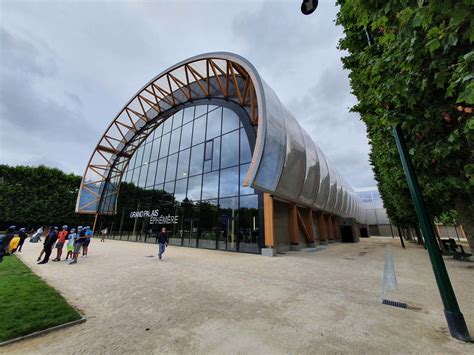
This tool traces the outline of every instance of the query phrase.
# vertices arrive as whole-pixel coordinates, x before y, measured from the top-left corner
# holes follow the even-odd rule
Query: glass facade
[[[198,105],[185,108],[177,112],[154,130],[134,153],[124,174],[120,187],[116,216],[102,216],[98,223],[101,230],[108,227],[111,232],[110,237],[116,239],[150,242],[154,243],[156,234],[163,227],[167,227],[172,245],[258,253],[259,229],[258,201],[259,197],[252,188],[242,186],[252,156],[254,137],[249,140],[247,134],[254,131],[245,128],[242,122],[247,118],[245,112],[238,114],[229,108],[212,105]]]

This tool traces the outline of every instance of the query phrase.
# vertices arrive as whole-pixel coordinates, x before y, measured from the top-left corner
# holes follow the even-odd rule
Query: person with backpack
[[[40,226],[30,239],[31,244],[32,243],[36,243],[41,241],[41,236],[43,233],[43,228],[44,227]]]
[[[1,239],[0,244],[0,262],[2,262],[5,255],[9,255],[9,247],[10,243],[14,236],[14,232],[16,228],[16,226],[10,226],[7,230],[5,234]]]
[[[43,249],[44,251],[44,259],[41,261],[37,263],[39,264],[44,264],[48,263],[50,255],[51,255],[53,247],[56,242],[58,238],[58,227],[50,227],[50,230],[45,240]]]
[[[83,229],[85,229],[85,233],[86,237],[83,243],[82,251],[82,255],[83,257],[87,257],[88,253],[88,248],[91,241],[92,235],[93,237],[93,232],[89,226],[87,226]]]

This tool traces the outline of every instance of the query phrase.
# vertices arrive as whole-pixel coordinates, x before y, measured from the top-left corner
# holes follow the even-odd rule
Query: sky
[[[334,25],[337,11],[334,0],[320,1],[317,11],[308,17],[300,13],[300,1],[240,1],[233,0],[157,1],[44,1],[0,0],[0,163],[12,165],[45,165],[59,168],[64,171],[82,175],[92,152],[104,131],[123,106],[146,82],[166,68],[180,61],[198,54],[215,51],[235,52],[248,59],[277,94],[280,100],[293,114],[345,179],[355,188],[376,185],[368,159],[369,149],[365,126],[357,114],[348,111],[357,101],[351,93],[347,72],[342,67],[340,57],[346,55],[337,49],[337,42],[342,36],[342,27]]]

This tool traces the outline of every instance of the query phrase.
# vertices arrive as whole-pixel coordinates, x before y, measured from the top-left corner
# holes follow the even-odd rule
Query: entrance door
[[[234,251],[238,250],[237,249],[237,238],[236,234],[237,230],[237,219],[229,216],[222,216],[219,220],[218,246],[218,250]]]
[[[198,229],[198,225],[199,219],[195,218],[187,218],[183,220],[182,229],[183,240],[182,245],[186,247],[195,247],[197,246],[196,241]]]

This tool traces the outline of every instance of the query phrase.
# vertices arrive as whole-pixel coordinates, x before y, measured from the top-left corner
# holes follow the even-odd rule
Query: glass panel
[[[150,160],[150,154],[152,146],[152,144],[146,144],[145,146],[143,158],[143,163],[148,163]]]
[[[194,123],[193,134],[193,145],[199,144],[200,143],[204,141],[206,125],[206,116],[202,116],[199,118],[195,119]]]
[[[213,149],[213,141],[211,140],[205,142],[205,152],[204,159],[205,161],[210,160],[212,159]]]
[[[254,189],[248,186],[246,187],[243,186],[243,182],[247,173],[248,169],[250,164],[240,165],[240,179],[239,183],[240,189],[240,195],[252,194],[254,193]]]
[[[173,121],[173,130],[181,126],[182,124],[183,114],[183,110],[181,110],[176,113],[175,113]]]
[[[186,150],[179,152],[179,158],[177,174],[177,178],[182,178],[188,176],[189,160],[190,153],[190,149],[186,149]]]
[[[172,154],[174,155],[169,156],[168,160],[168,164],[167,169],[165,182],[166,181],[174,180],[176,177],[176,172],[178,155],[176,154]]]
[[[218,180],[219,176],[218,172],[214,172],[212,173],[204,174],[203,178],[202,199],[208,199],[217,198],[218,196]]]
[[[202,172],[206,173],[211,172],[212,168],[212,161],[210,160],[208,160],[204,162],[204,171]]]
[[[223,112],[222,129],[222,134],[224,134],[233,130],[239,128],[240,119],[239,118],[237,114],[231,110],[226,108],[225,107]]]
[[[238,198],[227,198],[223,199],[219,199],[220,212],[219,221],[218,249],[222,250],[237,251],[237,242],[236,233],[238,217]]]
[[[252,195],[250,196],[245,196],[240,198],[239,221],[239,251],[244,252],[259,253],[258,242],[259,233],[258,202],[258,195]]]
[[[154,138],[155,140],[161,137],[163,128],[163,125],[162,124],[160,125],[155,129],[155,133]]]
[[[173,120],[173,116],[170,116],[163,124],[163,134],[170,132],[172,125]]]
[[[238,167],[229,168],[221,170],[220,177],[220,184],[219,197],[223,197],[236,196],[239,194],[239,171]]]
[[[193,123],[192,122],[187,124],[182,127],[182,133],[181,137],[180,150],[185,149],[191,146],[192,132],[193,127]]]
[[[202,175],[196,175],[198,176],[190,177],[189,179],[187,195],[187,198],[191,201],[199,201],[201,198],[201,191]]]
[[[195,117],[197,117],[201,116],[207,112],[207,105],[199,105],[195,107]]]
[[[144,146],[142,145],[137,149],[136,154],[137,156],[135,166],[137,167],[141,165],[142,164],[142,160],[143,156]]]
[[[217,200],[209,200],[201,203],[200,206],[200,232],[198,246],[199,248],[212,249],[216,249],[216,240],[218,232],[218,213]]]
[[[140,172],[140,168],[136,168],[135,170],[134,168],[133,180],[132,180],[134,185],[137,186],[138,186]]]
[[[202,173],[203,161],[204,147],[204,143],[199,145],[192,148],[191,157],[190,168],[190,173],[189,171],[190,176]]]
[[[176,181],[175,190],[175,197],[176,201],[180,202],[184,200],[186,196],[187,184],[187,178],[185,179],[178,180]]]
[[[214,139],[213,144],[213,151],[212,166],[212,170],[214,171],[219,169],[220,164],[220,137],[218,137]]]
[[[222,136],[221,153],[221,168],[224,168],[239,164],[239,152],[236,148],[239,140],[239,133],[240,132],[236,131]]]
[[[141,187],[145,187],[146,180],[148,167],[148,164],[144,164],[140,169],[140,174],[138,186]]]
[[[162,137],[160,152],[159,157],[162,158],[168,155],[169,142],[170,138],[170,134],[168,133]]]
[[[220,108],[208,113],[207,126],[207,134],[206,139],[211,139],[220,135],[221,129],[221,120],[222,108]]]
[[[164,182],[166,167],[167,162],[167,158],[163,158],[158,161],[158,166],[156,175],[155,184],[161,184]]]
[[[194,107],[188,107],[187,109],[186,107],[184,111],[183,124],[189,122],[193,120],[194,116]]]
[[[174,180],[172,181],[166,182],[164,186],[164,189],[166,193],[172,195],[174,192],[174,188],[175,182]],[[170,198],[169,200],[171,200]]]
[[[157,161],[155,161],[151,163],[150,162],[149,166],[147,178],[146,182],[146,186],[153,186],[154,184],[156,169],[157,165]]]
[[[240,129],[240,162],[241,164],[250,162],[251,160],[251,154],[250,143],[249,143],[247,135],[244,129]]]
[[[158,139],[153,141],[152,151],[151,152],[150,161],[153,161],[158,159],[159,157],[159,150],[160,146],[161,138]]]
[[[179,143],[181,131],[180,129],[175,129],[177,130],[172,131],[171,141],[170,143],[169,154],[172,154],[178,151],[179,149]]]

